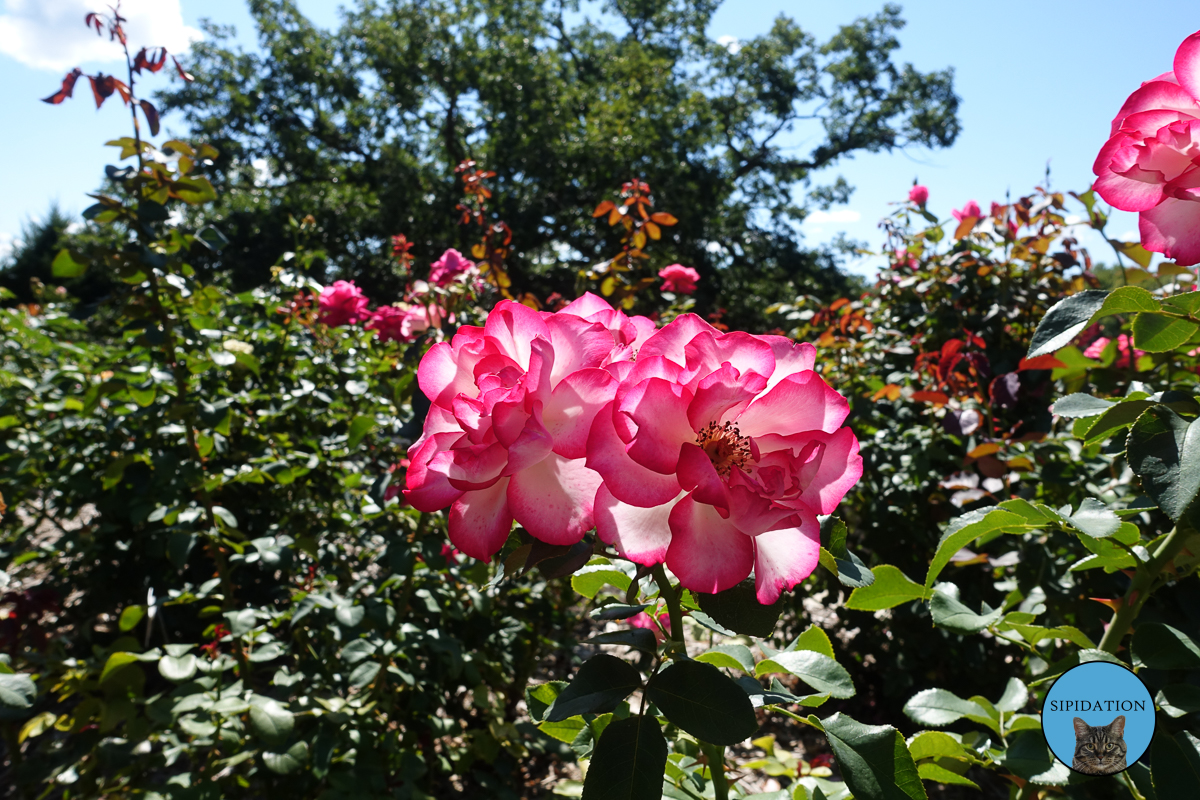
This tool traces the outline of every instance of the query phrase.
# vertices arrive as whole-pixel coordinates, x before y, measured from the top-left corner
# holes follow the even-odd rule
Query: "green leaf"
[[[930,589],[943,568],[948,564],[955,553],[977,539],[985,535],[1027,530],[1033,526],[1017,514],[1002,508],[993,508],[974,511],[953,519],[939,543],[925,580],[925,588]]]
[[[342,650],[342,659],[348,664],[354,664],[372,655],[377,650],[377,645],[365,639],[357,639],[348,643]]]
[[[207,178],[196,176],[186,176],[173,181],[171,185],[172,192],[181,200],[190,205],[197,205],[215,200],[216,193],[212,185]]]
[[[865,587],[871,585],[875,579],[873,572],[854,554],[847,552],[846,558],[838,558],[821,546],[819,558],[821,565],[838,579],[840,583],[853,589]]]
[[[1193,315],[1200,310],[1200,292],[1194,291],[1176,295],[1171,297],[1163,298],[1163,302],[1180,310],[1189,315]]]
[[[249,718],[251,728],[257,737],[268,747],[273,748],[282,746],[290,736],[294,727],[294,715],[273,699],[259,697],[250,703]]]
[[[1157,406],[1144,412],[1131,428],[1127,442],[1127,457],[1131,468],[1142,480],[1143,488],[1172,520],[1178,522],[1191,506],[1200,488],[1200,425],[1188,423],[1174,411],[1164,406]]]
[[[340,625],[351,629],[361,623],[365,615],[366,609],[362,606],[358,605],[340,604],[335,610],[335,617]]]
[[[762,605],[757,598],[753,579],[748,579],[731,588],[716,594],[697,593],[697,600],[702,611],[711,617],[722,626],[740,634],[761,638],[772,636],[784,602],[780,600],[769,606]]]
[[[361,689],[374,681],[381,669],[381,664],[374,661],[367,661],[358,665],[350,674],[347,679],[349,685],[355,688]]]
[[[907,744],[913,759],[918,761],[927,758],[945,758],[970,759],[971,755],[954,736],[940,731],[922,731],[911,738]]]
[[[1002,695],[995,705],[998,710],[1013,713],[1017,712],[1027,704],[1029,695],[1027,687],[1019,678],[1010,677]]]
[[[999,620],[1002,614],[1002,609],[991,610],[985,603],[981,612],[977,614],[954,597],[941,591],[935,591],[930,602],[930,608],[934,624],[960,634],[973,634],[985,629]]]
[[[1122,523],[1119,517],[1098,500],[1089,497],[1084,499],[1076,512],[1067,517],[1070,523],[1080,531],[1094,538],[1104,538],[1114,535],[1120,528]]]
[[[975,789],[979,789],[978,785],[972,781],[945,768],[934,763],[928,762],[918,765],[918,773],[921,779],[933,781],[940,784],[948,784],[968,786]]]
[[[767,674],[784,672],[797,676],[819,693],[825,693],[840,699],[852,697],[855,692],[852,680],[848,672],[831,657],[810,650],[777,653],[771,657],[758,663],[755,669],[756,678]]]
[[[1105,440],[1117,431],[1132,425],[1145,410],[1157,404],[1152,401],[1144,400],[1132,400],[1118,403],[1095,420],[1082,437],[1087,445]]]
[[[1123,286],[1112,291],[1105,300],[1096,318],[1119,314],[1135,313],[1144,311],[1157,312],[1161,310],[1161,306],[1158,300],[1147,290],[1137,286]]]
[[[657,652],[657,640],[653,631],[643,628],[633,628],[633,629],[599,634],[587,640],[587,643],[598,644],[623,645],[649,653],[653,654]]]
[[[963,699],[945,689],[935,688],[922,691],[913,696],[904,706],[904,713],[916,723],[937,727],[947,725],[964,717],[988,717],[987,712],[982,706],[975,702]]]
[[[646,695],[670,722],[700,740],[721,745],[734,745],[750,737],[758,728],[758,722],[750,699],[738,685],[714,666],[697,661],[676,661],[652,677],[647,684]]]
[[[1049,748],[1041,730],[1028,730],[1013,735],[1009,748],[1002,757],[1002,762],[1013,774],[1039,785],[1065,785],[1070,777],[1071,773],[1070,769],[1057,760]]]
[[[28,739],[36,737],[40,735],[53,727],[58,717],[52,712],[44,712],[29,719],[21,728],[18,737],[18,743],[22,743]]]
[[[536,722],[540,722],[545,718],[545,713],[558,695],[568,684],[563,681],[553,681],[526,688],[525,693],[526,704],[531,718]]]
[[[119,618],[118,625],[121,632],[129,632],[139,623],[146,613],[146,607],[141,605],[133,605],[125,608],[122,612]]]
[[[237,611],[225,612],[223,616],[228,623],[228,627],[232,636],[241,636],[249,632],[254,628],[257,617],[257,612],[252,608],[247,608]]]
[[[350,423],[347,444],[347,448],[352,450],[357,448],[367,434],[372,430],[375,425],[375,420],[374,416],[361,415],[354,418]]]
[[[579,735],[582,730],[587,727],[587,723],[579,715],[559,722],[543,722],[538,725],[539,730],[549,736],[570,745]]]
[[[238,521],[232,512],[222,506],[214,505],[212,511],[215,517],[228,526],[233,529],[238,529]]]
[[[839,713],[821,721],[843,778],[857,800],[921,800],[927,797],[914,761],[900,733],[892,726],[867,726]]]
[[[1148,267],[1154,255],[1148,251],[1138,242],[1126,242],[1117,240],[1109,239],[1110,245],[1124,254],[1145,270]]]
[[[1200,325],[1187,319],[1167,316],[1159,313],[1141,313],[1134,320],[1132,327],[1134,346],[1151,353],[1167,352],[1176,349],[1185,343],[1200,329]]]
[[[308,746],[306,742],[300,740],[283,753],[263,752],[263,762],[271,772],[282,775],[290,774],[301,768],[308,759]]]
[[[656,718],[636,715],[623,720],[614,720],[604,730],[595,747],[585,781],[582,800],[660,800],[663,792],[663,777],[665,773],[668,753],[667,745]]]
[[[1160,623],[1148,622],[1137,625],[1131,644],[1131,649],[1136,663],[1155,669],[1194,669],[1200,667],[1200,644],[1181,631],[1171,626]]]
[[[179,657],[165,656],[159,661],[158,668],[160,675],[164,678],[174,683],[182,683],[191,679],[197,671],[197,658],[189,653]]]
[[[836,659],[831,642],[825,631],[813,623],[802,633],[788,649],[794,651],[808,650],[820,653],[832,659]]]
[[[111,676],[124,667],[140,660],[138,654],[127,652],[117,652],[110,655],[105,664],[102,670],[100,680],[103,685]]]
[[[634,667],[616,657],[602,653],[593,657],[583,664],[570,684],[558,695],[546,716],[547,721],[557,722],[579,714],[592,713],[604,713],[613,711],[622,700],[641,686],[641,676]]]
[[[605,565],[599,565],[592,567],[583,567],[572,576],[571,581],[572,588],[581,595],[590,599],[594,598],[604,586],[609,585],[616,587],[622,592],[627,591],[631,582],[631,578],[623,572]]]
[[[754,656],[748,647],[740,644],[727,644],[713,646],[695,656],[696,661],[711,664],[716,667],[740,670],[750,675],[754,674],[755,667]]]
[[[1164,800],[1173,800],[1177,798],[1192,798],[1200,796],[1200,741],[1186,731],[1171,736],[1165,731],[1160,731],[1154,736],[1151,751],[1151,779],[1158,797]]]
[[[923,600],[929,595],[925,587],[909,579],[895,566],[885,564],[874,568],[875,581],[871,586],[855,589],[845,603],[846,608],[856,610],[875,611],[892,607],[915,600]]]
[[[1103,305],[1108,293],[1102,290],[1088,290],[1074,294],[1061,300],[1049,309],[1044,317],[1039,323],[1032,338],[1027,357],[1031,358],[1053,352],[1069,344],[1086,326]]]
[[[21,711],[31,708],[36,698],[36,685],[29,675],[22,673],[12,673],[10,674],[0,674],[0,709],[6,709],[12,711]]]
[[[1200,710],[1200,686],[1189,684],[1171,684],[1161,689],[1155,697],[1155,701],[1169,717],[1178,718]]]
[[[1112,401],[1101,399],[1085,393],[1068,394],[1054,403],[1051,408],[1052,413],[1069,418],[1084,418],[1099,415],[1109,410],[1116,404]]]
[[[645,610],[649,606],[644,604],[634,605],[628,605],[619,603],[615,603],[593,610],[589,615],[594,619],[604,621],[626,619],[635,616]]]
[[[67,249],[62,249],[57,255],[51,264],[51,268],[53,277],[67,279],[82,276],[87,269],[87,264]]]

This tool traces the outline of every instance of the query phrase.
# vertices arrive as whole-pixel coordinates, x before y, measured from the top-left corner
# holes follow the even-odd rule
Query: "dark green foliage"
[[[126,178],[105,227],[118,246],[95,245],[75,256],[81,266],[123,288],[110,325],[74,321],[71,304],[49,289],[40,309],[0,308],[0,481],[8,511],[0,525],[0,575],[12,613],[0,623],[0,724],[8,766],[0,769],[0,797],[33,790],[52,775],[76,797],[106,797],[117,784],[148,796],[447,797],[453,772],[466,790],[517,798],[523,769],[559,746],[517,720],[527,676],[564,635],[561,590],[530,579],[499,592],[488,590],[489,566],[444,553],[444,522],[403,509],[395,495],[404,473],[396,470],[413,435],[415,367],[421,349],[381,343],[361,328],[332,329],[312,321],[311,291],[295,273],[277,269],[271,284],[238,294],[197,279],[187,257],[196,241],[187,232],[145,219],[129,199],[154,179]]]

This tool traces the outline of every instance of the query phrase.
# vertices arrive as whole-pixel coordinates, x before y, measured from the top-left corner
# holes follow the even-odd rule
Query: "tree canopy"
[[[807,248],[797,226],[811,209],[845,201],[852,189],[840,178],[821,181],[821,172],[854,152],[951,145],[959,130],[952,68],[925,74],[893,59],[903,21],[894,4],[845,26],[823,44],[784,15],[764,34],[732,47],[714,43],[704,33],[718,2],[612,0],[591,20],[571,0],[359,0],[336,30],[323,30],[306,19],[291,0],[251,0],[262,53],[234,48],[229,29],[208,24],[206,40],[194,46],[195,80],[159,98],[221,152],[214,180],[222,197],[221,228],[231,241],[220,260],[240,284],[259,283],[281,252],[292,248],[286,219],[313,215],[316,246],[327,252],[327,267],[385,297],[403,283],[389,259],[388,236],[403,232],[413,243],[418,265],[427,264],[447,246],[468,247],[454,209],[462,194],[453,168],[467,157],[495,173],[490,211],[513,230],[513,246],[507,265],[516,289],[569,294],[581,287],[580,271],[614,254],[614,235],[590,213],[625,180],[648,181],[657,206],[680,218],[661,244],[649,250],[648,270],[677,260],[700,270],[700,308],[724,305],[732,317],[746,318],[773,298],[841,287],[835,253]],[[792,134],[816,143],[804,154],[786,146]]]

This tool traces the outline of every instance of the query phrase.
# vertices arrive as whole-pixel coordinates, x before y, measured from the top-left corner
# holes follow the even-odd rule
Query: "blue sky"
[[[805,222],[805,233],[816,243],[842,233],[879,247],[878,221],[916,178],[931,189],[930,207],[943,218],[971,198],[982,203],[1022,195],[1042,181],[1049,162],[1053,188],[1082,190],[1091,182],[1091,163],[1121,102],[1141,82],[1170,69],[1177,43],[1200,27],[1200,4],[1193,0],[1161,0],[1135,14],[1129,3],[1112,0],[1010,0],[1003,4],[969,4],[956,0],[916,0],[902,5],[908,25],[901,33],[899,59],[926,71],[954,66],[963,131],[953,148],[859,155],[828,170],[827,180],[843,175],[857,189],[847,205]],[[115,68],[101,42],[82,27],[91,0],[0,0],[0,107],[7,109],[0,169],[6,191],[0,193],[0,249],[18,235],[24,220],[43,217],[52,202],[74,215],[90,204],[85,194],[96,187],[110,153],[101,143],[128,130],[127,109],[112,101],[97,112],[83,83],[73,99],[56,108],[37,101],[56,89],[63,73],[77,63],[86,70]],[[766,31],[779,13],[791,16],[822,41],[842,24],[882,8],[880,0],[726,2],[713,19],[709,36],[747,39]],[[134,41],[170,43],[181,50],[202,17],[237,26],[240,39],[252,48],[255,34],[242,0],[125,0]],[[339,2],[299,0],[299,5],[317,24],[336,24]],[[1109,233],[1135,239],[1136,215],[1118,213]],[[799,132],[789,141],[803,153],[813,144]],[[1112,260],[1095,239],[1089,243],[1099,259]],[[166,127],[181,133],[179,121],[167,119]],[[854,265],[858,272],[870,269],[870,260]]]

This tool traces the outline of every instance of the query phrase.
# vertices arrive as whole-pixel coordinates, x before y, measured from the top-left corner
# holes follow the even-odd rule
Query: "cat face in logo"
[[[1120,715],[1110,724],[1103,726],[1089,726],[1082,718],[1075,717],[1073,722],[1076,735],[1076,745],[1072,768],[1082,773],[1097,775],[1110,775],[1126,769],[1126,753],[1127,749],[1123,736],[1126,719],[1124,715]]]

